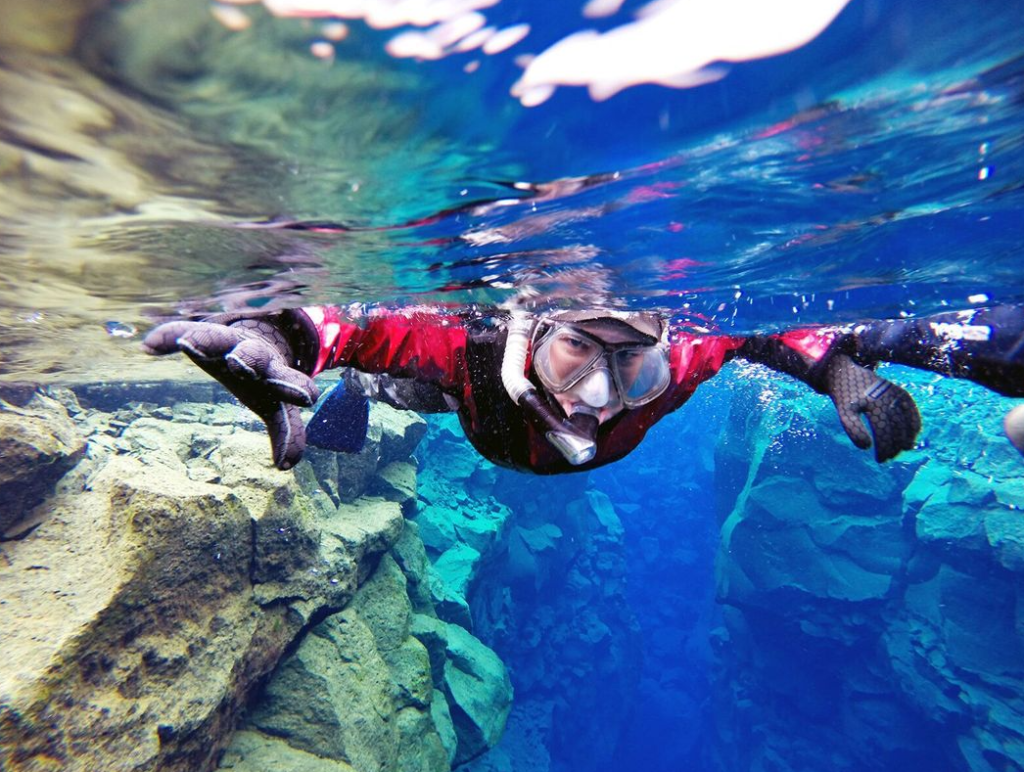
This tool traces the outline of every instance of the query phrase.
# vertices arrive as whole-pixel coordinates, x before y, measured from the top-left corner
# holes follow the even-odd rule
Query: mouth
[[[594,408],[576,400],[569,399],[563,395],[555,395],[555,398],[565,415],[570,416],[574,412],[582,409],[597,416],[599,425],[603,424],[620,413],[625,409],[620,399],[614,399],[604,406],[600,408]]]

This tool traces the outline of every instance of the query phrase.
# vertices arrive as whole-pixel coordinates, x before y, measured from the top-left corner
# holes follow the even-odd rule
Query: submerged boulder
[[[74,419],[89,449],[36,511],[45,513],[34,530],[3,546],[0,582],[0,766],[5,770],[175,770],[197,772],[213,768],[254,685],[266,676],[311,623],[344,607],[403,532],[400,504],[369,497],[336,507],[305,464],[295,474],[278,471],[270,464],[266,436],[236,405],[159,406],[124,407],[117,415],[84,409]],[[403,684],[427,714],[429,702],[402,664]],[[417,660],[429,672],[429,659],[424,649]],[[439,739],[437,758],[448,758]]]
[[[458,744],[454,763],[458,765],[474,759],[496,744],[502,735],[511,705],[512,689],[505,667],[495,653],[461,627],[449,624],[447,631],[447,662],[445,666],[443,687],[450,707]]]
[[[321,757],[293,747],[283,739],[250,730],[243,730],[236,733],[221,762],[220,769],[235,772],[266,772],[270,770],[277,772],[355,772],[354,768],[345,762]]]
[[[444,623],[431,614],[415,613],[410,590],[425,579],[408,573],[410,566],[424,568],[423,562],[398,561],[389,552],[347,608],[319,623],[281,664],[249,714],[246,728],[228,750],[222,769],[231,769],[239,758],[252,765],[273,765],[281,750],[277,744],[253,741],[256,735],[279,739],[291,748],[361,772],[443,772],[486,751],[500,740],[511,701],[511,687],[504,666],[494,653],[461,627]],[[408,535],[403,537],[405,557],[413,548]]]
[[[0,503],[0,537],[17,535],[16,528],[26,517],[31,509],[50,492],[57,481],[78,462],[85,450],[85,442],[64,406],[55,400],[37,393],[25,406],[17,407],[0,400]]]

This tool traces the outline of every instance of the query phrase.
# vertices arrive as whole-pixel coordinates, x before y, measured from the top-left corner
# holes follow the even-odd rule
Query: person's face
[[[569,330],[564,330],[557,333],[549,345],[550,369],[557,380],[564,381],[605,351],[596,341],[573,333]]]
[[[585,336],[575,334],[570,330],[562,330],[557,333],[549,345],[548,352],[550,373],[556,381],[567,381],[582,369],[593,363],[591,371],[575,386],[555,395],[556,400],[568,416],[582,402],[591,408],[597,410],[599,423],[603,423],[618,414],[625,408],[609,368],[614,358],[614,365],[618,370],[618,378],[623,387],[628,389],[639,375],[643,362],[643,349],[639,347],[607,352],[600,342]],[[586,388],[587,398],[581,398],[581,390]],[[594,362],[601,358],[604,362]]]

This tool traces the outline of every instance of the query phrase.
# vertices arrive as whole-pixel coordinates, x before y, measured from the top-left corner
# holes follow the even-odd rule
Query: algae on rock
[[[404,531],[400,503],[364,497],[338,507],[316,483],[312,470],[285,474],[271,467],[265,433],[234,405],[128,405],[116,415],[80,407],[68,391],[59,394],[88,446],[83,456],[32,514],[33,529],[2,545],[0,599],[0,765],[6,770],[179,770],[189,772],[213,768],[250,693],[312,621],[343,608]],[[403,683],[419,699],[422,712],[431,710],[421,687],[407,674]],[[386,444],[400,454],[412,451],[406,436],[396,436]],[[381,465],[408,462],[408,456],[380,458]],[[429,673],[429,658],[424,650],[417,661]],[[412,645],[395,649],[396,663]]]
[[[326,618],[310,631],[294,652],[282,662],[248,716],[245,730],[228,750],[226,764],[242,759],[257,768],[279,752],[279,746],[252,741],[256,734],[279,739],[295,750],[315,754],[361,772],[444,772],[485,752],[501,738],[511,701],[511,687],[503,663],[467,631],[438,619],[417,588],[425,586],[426,558],[414,524],[408,522],[405,532],[344,610]]]

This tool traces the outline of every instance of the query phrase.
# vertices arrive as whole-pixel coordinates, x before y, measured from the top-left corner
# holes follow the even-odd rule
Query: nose
[[[576,395],[580,401],[593,408],[604,408],[610,400],[611,388],[610,373],[605,369],[598,369],[591,373],[579,383],[576,389]]]

